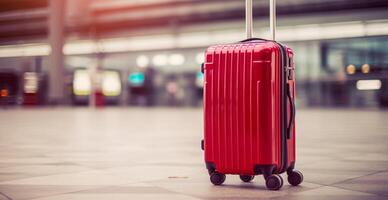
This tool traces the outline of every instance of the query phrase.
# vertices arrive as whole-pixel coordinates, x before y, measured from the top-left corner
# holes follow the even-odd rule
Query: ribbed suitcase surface
[[[282,135],[281,100],[281,73],[285,72],[281,69],[281,52],[279,46],[273,42],[253,42],[213,46],[207,49],[204,67],[205,72],[204,95],[204,113],[205,135],[204,139],[205,161],[214,165],[217,171],[224,174],[239,174],[254,175],[254,165],[275,165],[278,170],[282,164],[282,146],[281,139]],[[295,159],[295,136],[288,140],[288,167]],[[292,87],[292,93],[294,93],[294,80],[288,80]],[[287,54],[292,58],[292,52],[289,48]]]

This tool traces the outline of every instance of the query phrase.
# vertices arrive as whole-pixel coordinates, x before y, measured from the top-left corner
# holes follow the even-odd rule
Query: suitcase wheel
[[[270,190],[279,190],[283,185],[283,180],[281,176],[277,174],[275,174],[268,176],[266,179],[266,187]]]
[[[215,185],[219,185],[223,184],[226,178],[225,174],[222,174],[217,172],[213,172],[210,176],[210,179],[211,183]]]
[[[288,180],[289,184],[291,184],[293,186],[297,186],[303,182],[303,174],[299,171],[295,170],[288,173]]]
[[[244,182],[251,182],[254,178],[254,176],[252,175],[240,175],[240,179]]]

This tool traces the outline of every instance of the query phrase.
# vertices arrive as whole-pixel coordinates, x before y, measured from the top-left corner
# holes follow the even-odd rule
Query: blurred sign
[[[120,75],[118,71],[104,71],[103,75],[102,86],[102,91],[105,97],[106,96],[119,96],[121,93],[122,87],[120,77]]]
[[[8,89],[1,89],[0,92],[0,97],[8,97],[9,96],[9,92]]]
[[[75,95],[82,96],[90,95],[91,91],[91,79],[89,74],[87,70],[75,70],[74,74],[73,83],[73,91]]]
[[[37,93],[39,85],[39,78],[37,73],[33,72],[27,72],[25,73],[24,74],[24,92],[32,94]]]
[[[131,86],[143,86],[145,81],[145,77],[143,73],[139,72],[134,72],[136,73],[131,73],[128,78],[128,80]]]
[[[356,84],[357,89],[360,90],[377,90],[381,89],[381,86],[382,84],[380,80],[358,80]]]
[[[197,72],[196,77],[196,81],[195,83],[197,87],[203,88],[204,84],[204,77],[202,72]]]

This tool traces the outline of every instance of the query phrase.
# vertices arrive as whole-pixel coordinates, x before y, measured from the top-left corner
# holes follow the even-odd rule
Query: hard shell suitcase
[[[283,184],[282,176],[278,175],[287,171],[289,184],[296,186],[303,182],[303,175],[298,171],[294,170],[295,162],[295,92],[293,50],[275,41],[275,0],[270,0],[270,21],[272,40],[252,38],[252,0],[246,0],[247,35],[248,39],[234,44],[218,45],[212,46],[207,49],[205,55],[205,61],[202,67],[204,74],[204,139],[201,144],[205,154],[205,160],[211,182],[215,185],[221,185],[225,180],[225,174],[231,174],[240,175],[241,181],[250,182],[257,175],[262,174],[266,181],[267,189],[276,190],[281,188]]]

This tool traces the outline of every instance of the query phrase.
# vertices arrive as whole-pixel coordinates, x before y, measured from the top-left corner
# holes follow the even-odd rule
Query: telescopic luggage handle
[[[246,29],[247,39],[253,38],[253,6],[252,1],[254,0],[246,0]],[[270,0],[270,28],[271,40],[275,40],[276,26],[276,0]]]

